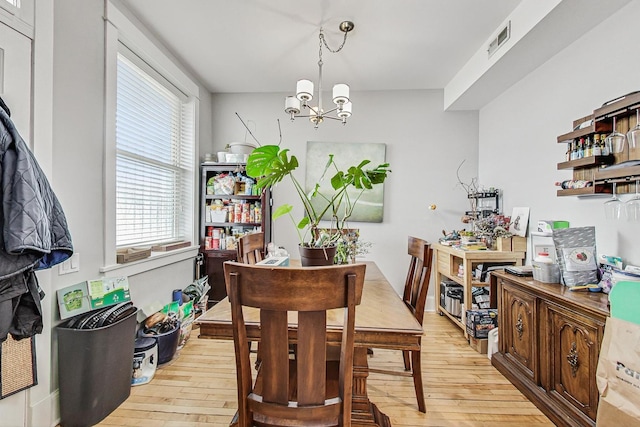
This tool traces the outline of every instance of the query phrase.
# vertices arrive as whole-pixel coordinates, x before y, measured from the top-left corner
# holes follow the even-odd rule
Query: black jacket
[[[28,319],[23,316],[41,316],[40,307],[40,299],[42,295],[33,271],[53,266],[69,258],[74,253],[70,234],[62,208],[51,188],[46,177],[26,144],[19,134],[6,109],[0,106],[0,286],[0,342],[4,340],[9,330],[16,339],[27,337],[40,332],[42,327],[41,319]],[[33,325],[39,323],[39,328]]]

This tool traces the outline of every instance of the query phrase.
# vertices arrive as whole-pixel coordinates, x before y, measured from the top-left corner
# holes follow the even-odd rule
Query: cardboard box
[[[143,249],[136,249],[132,248],[124,249],[117,250],[116,263],[120,264],[137,261],[147,258],[151,255],[151,247]]]
[[[60,315],[61,320],[97,309],[114,305],[131,300],[130,296],[128,279],[125,275],[120,277],[100,278],[81,282],[77,284],[62,288],[56,291]]]
[[[488,332],[492,329],[498,327],[497,309],[480,309],[478,310],[470,310],[466,311],[466,331],[469,336],[475,338],[488,338]]]
[[[480,339],[472,337],[471,336],[469,342],[471,347],[479,353],[482,354],[486,355],[488,350],[488,339]]]
[[[165,252],[191,246],[191,242],[189,241],[179,241],[181,242],[176,242],[160,245],[156,245],[151,247],[151,250],[155,252]]]
[[[511,251],[512,249],[512,237],[498,237],[496,241],[496,249],[499,251]]]
[[[527,248],[527,239],[526,237],[516,236],[512,236],[512,248],[511,250],[515,252],[526,252]]]

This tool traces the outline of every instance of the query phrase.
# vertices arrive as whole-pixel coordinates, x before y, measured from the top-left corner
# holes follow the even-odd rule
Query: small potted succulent
[[[343,236],[343,232],[356,204],[363,193],[384,182],[390,172],[388,163],[380,164],[371,169],[367,168],[372,161],[366,159],[341,171],[334,160],[334,155],[330,154],[322,175],[311,191],[307,193],[293,172],[300,166],[295,155],[290,154],[289,150],[278,145],[262,145],[253,150],[248,159],[246,169],[248,175],[258,179],[257,188],[272,187],[286,178],[290,179],[303,206],[304,216],[297,221],[292,215],[293,205],[287,204],[277,207],[273,213],[273,219],[288,215],[296,226],[303,265],[332,264],[337,243]],[[314,249],[321,251],[321,255],[316,255],[313,261],[307,261],[305,253]],[[320,222],[327,215],[331,217],[331,227],[321,227]],[[330,186],[320,187],[326,176],[330,178]],[[354,189],[355,193],[347,191]]]

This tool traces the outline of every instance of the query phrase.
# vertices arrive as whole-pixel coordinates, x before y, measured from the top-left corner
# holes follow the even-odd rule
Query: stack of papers
[[[485,243],[480,241],[475,241],[477,242],[470,242],[462,243],[460,247],[461,249],[466,250],[486,250],[487,248]]]

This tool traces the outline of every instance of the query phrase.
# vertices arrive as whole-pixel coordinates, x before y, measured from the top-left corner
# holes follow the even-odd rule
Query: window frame
[[[193,203],[188,234],[193,244],[189,247],[176,250],[169,253],[153,252],[151,257],[128,264],[116,264],[116,143],[117,57],[121,43],[185,95],[189,104],[193,106],[193,131],[194,141],[191,177],[194,187],[194,198],[197,179],[199,175],[197,160],[198,147],[199,91],[198,85],[178,67],[170,57],[166,54],[112,3],[108,0],[105,11],[105,103],[104,186],[105,201],[104,240],[104,254],[101,272],[107,272],[118,270],[118,274],[131,275],[195,257],[199,249],[197,244],[198,216],[195,199]]]
[[[10,1],[2,0],[0,3],[0,22],[5,24],[24,35],[33,40],[34,38],[34,20],[35,0],[18,0],[17,5],[13,5]]]

